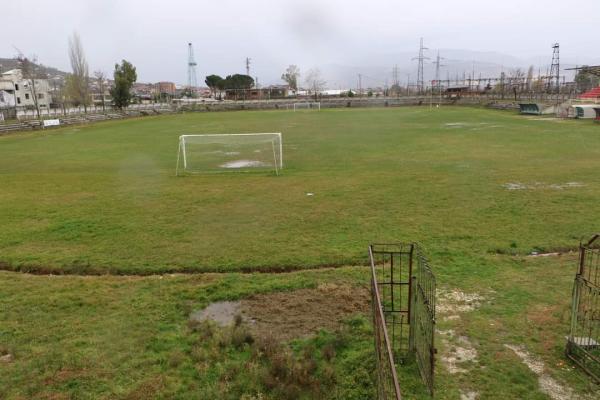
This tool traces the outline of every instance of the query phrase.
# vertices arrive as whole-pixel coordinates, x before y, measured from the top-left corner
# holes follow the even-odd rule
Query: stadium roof
[[[600,76],[600,65],[596,66],[585,66],[573,68],[567,68],[567,70],[576,70],[581,71],[585,73],[589,73],[595,75]]]

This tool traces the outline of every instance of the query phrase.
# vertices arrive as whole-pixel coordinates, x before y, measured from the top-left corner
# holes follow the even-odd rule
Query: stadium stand
[[[600,86],[585,92],[579,96],[580,99],[599,100],[600,100]]]

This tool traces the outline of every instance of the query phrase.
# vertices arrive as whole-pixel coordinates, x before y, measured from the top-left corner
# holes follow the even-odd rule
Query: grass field
[[[265,374],[281,361],[256,357],[257,346],[221,339],[228,335],[188,325],[188,313],[217,300],[232,300],[335,283],[358,289],[368,284],[367,246],[370,242],[419,241],[424,245],[437,275],[441,305],[437,341],[436,399],[456,399],[472,390],[482,399],[553,398],[539,384],[548,377],[561,385],[565,393],[593,397],[598,390],[585,375],[563,360],[564,337],[568,331],[570,294],[577,256],[567,252],[598,229],[600,182],[600,127],[588,122],[525,118],[509,113],[472,108],[450,107],[432,110],[414,107],[386,109],[344,109],[315,112],[268,112],[195,113],[110,122],[0,137],[0,262],[5,272],[0,273],[0,352],[13,355],[15,360],[0,365],[0,398],[239,398],[243,393],[252,398],[285,398],[298,382],[271,387]],[[316,337],[293,340],[287,364],[315,365],[300,398],[364,398],[372,389],[373,350],[368,315],[347,316],[339,330],[322,331]],[[234,173],[174,177],[178,135],[182,133],[283,132],[285,169],[283,175]],[[401,371],[402,385],[408,398],[426,398],[413,367]],[[545,364],[544,379],[532,372],[508,346],[521,346]],[[562,251],[563,256],[527,257],[532,251]],[[152,275],[175,272],[219,272],[223,274]],[[63,276],[29,275],[26,271],[76,274]],[[307,353],[321,354],[314,361],[301,358]],[[284,274],[239,272],[278,272],[315,269]],[[80,276],[109,273],[136,276]]]

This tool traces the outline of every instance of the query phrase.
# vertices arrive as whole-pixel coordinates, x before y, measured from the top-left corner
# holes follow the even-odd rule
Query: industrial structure
[[[195,97],[197,86],[197,81],[196,68],[197,64],[194,57],[194,53],[191,41],[188,45],[188,71],[187,87],[189,91],[189,97]]]
[[[418,57],[412,59],[414,60],[418,60],[417,83],[417,90],[418,94],[422,94],[425,92],[424,73],[424,60],[430,59],[424,55],[424,51],[429,49],[424,46],[422,37],[420,40],[419,54]]]

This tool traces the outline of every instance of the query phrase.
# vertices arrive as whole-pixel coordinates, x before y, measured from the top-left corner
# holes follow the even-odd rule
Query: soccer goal
[[[233,171],[273,170],[277,176],[283,168],[282,137],[281,133],[246,133],[242,134],[220,134],[180,135],[179,140],[176,171],[177,176],[187,173],[203,173]]]
[[[321,106],[320,102],[303,102],[301,103],[294,103],[293,106],[294,111],[306,109],[313,110],[320,110]]]

